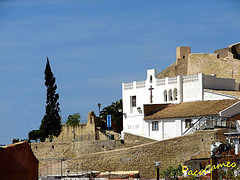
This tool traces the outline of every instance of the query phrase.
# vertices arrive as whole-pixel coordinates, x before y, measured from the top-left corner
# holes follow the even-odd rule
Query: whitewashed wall
[[[208,91],[204,91],[204,100],[216,100],[231,99],[237,99],[235,98],[230,96],[217,93]]]
[[[186,128],[185,127],[185,119],[191,119],[193,124],[194,123],[201,117],[187,117],[185,118],[175,118],[156,120],[147,120],[148,125],[149,123],[150,131],[149,136],[160,140],[167,139],[175,137],[180,136],[188,129]],[[152,128],[152,122],[156,122],[157,120],[159,124],[159,129],[153,131]]]
[[[183,87],[183,102],[196,101],[201,101],[203,98],[203,74],[201,73],[202,74],[188,76],[184,76],[182,77]]]

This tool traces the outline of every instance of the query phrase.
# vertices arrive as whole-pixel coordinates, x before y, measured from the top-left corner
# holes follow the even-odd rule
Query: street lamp
[[[142,109],[139,107],[138,106],[137,111],[141,114],[142,113]]]
[[[156,166],[157,173],[157,177],[156,180],[159,180],[159,166],[161,163],[161,161],[157,161],[159,162],[154,162]]]
[[[98,103],[99,113],[99,118],[100,116],[100,111],[101,105],[102,104]]]

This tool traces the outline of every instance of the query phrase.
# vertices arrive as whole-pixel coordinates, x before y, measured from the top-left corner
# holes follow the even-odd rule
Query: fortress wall
[[[62,126],[62,131],[60,135],[56,138],[56,137],[53,138],[53,142],[68,142],[73,140],[73,130],[75,133],[75,139],[79,141],[83,141],[94,140],[96,139],[95,130],[95,125],[93,122],[92,124],[88,123],[81,123],[81,124],[74,128],[68,125],[64,124]]]
[[[203,73],[207,75],[216,74],[216,77],[227,78],[231,78],[236,79],[236,82],[240,82],[240,60],[236,59],[230,59],[226,60],[226,59],[217,58],[217,54],[203,54],[197,53],[199,54],[190,54],[188,58],[188,65],[187,74],[190,75],[201,73]]]
[[[227,57],[229,52],[231,52],[231,50],[228,46],[227,48],[225,48],[217,50],[214,51],[215,54],[219,54],[218,55],[219,58],[223,58]]]
[[[77,126],[73,128],[73,127],[66,124],[62,124],[62,130],[60,134],[57,138],[55,137],[53,138],[53,142],[68,142],[73,141],[73,140],[75,136],[75,140],[80,141],[87,141],[100,140],[104,140],[106,139],[106,135],[101,132],[97,130],[97,126],[98,127],[102,125],[102,122],[100,118],[95,115],[93,111],[90,111],[87,116],[87,123],[81,123]]]
[[[124,133],[124,144],[127,146],[131,146],[136,145],[143,144],[151,142],[152,142],[156,141],[148,138],[147,138],[131,134],[127,133]]]
[[[86,154],[99,152],[106,151],[114,149],[124,148],[126,146],[119,141],[111,140],[106,140],[100,141],[102,140],[99,141],[93,141],[73,142],[60,142],[56,143],[52,142],[52,143],[48,142],[40,143],[31,143],[31,148],[37,159],[61,158],[73,158],[83,154]]]
[[[183,136],[161,141],[152,142],[126,148],[103,152],[81,155],[72,160],[67,161],[66,163],[71,164],[71,172],[76,171],[76,161],[81,164],[82,163],[87,166],[89,170],[95,170],[103,172],[110,171],[117,171],[124,170],[122,171],[139,170],[140,172],[140,176],[144,178],[154,178],[155,176],[156,170],[154,162],[159,161],[163,161],[160,167],[160,171],[161,171],[167,168],[171,165],[176,167],[177,166],[185,161],[189,160],[192,156],[202,150],[206,150],[210,151],[210,146],[213,140],[219,138],[224,139],[223,130],[218,131],[208,130],[210,131],[199,131],[193,134]],[[55,167],[59,166],[55,163]]]

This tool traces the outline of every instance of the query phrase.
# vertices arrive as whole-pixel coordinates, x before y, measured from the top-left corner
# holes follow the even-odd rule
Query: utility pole
[[[217,157],[216,159],[215,155],[212,155],[210,159],[210,165],[211,167],[216,166],[217,166]],[[218,173],[217,169],[213,169],[215,170],[211,171],[211,180],[218,180]]]

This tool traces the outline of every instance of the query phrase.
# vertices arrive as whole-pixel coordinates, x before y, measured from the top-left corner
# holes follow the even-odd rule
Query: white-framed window
[[[152,75],[150,75],[150,83],[152,83]]]
[[[160,122],[156,121],[153,121],[152,124],[152,131],[158,131],[159,129],[158,123]]]

